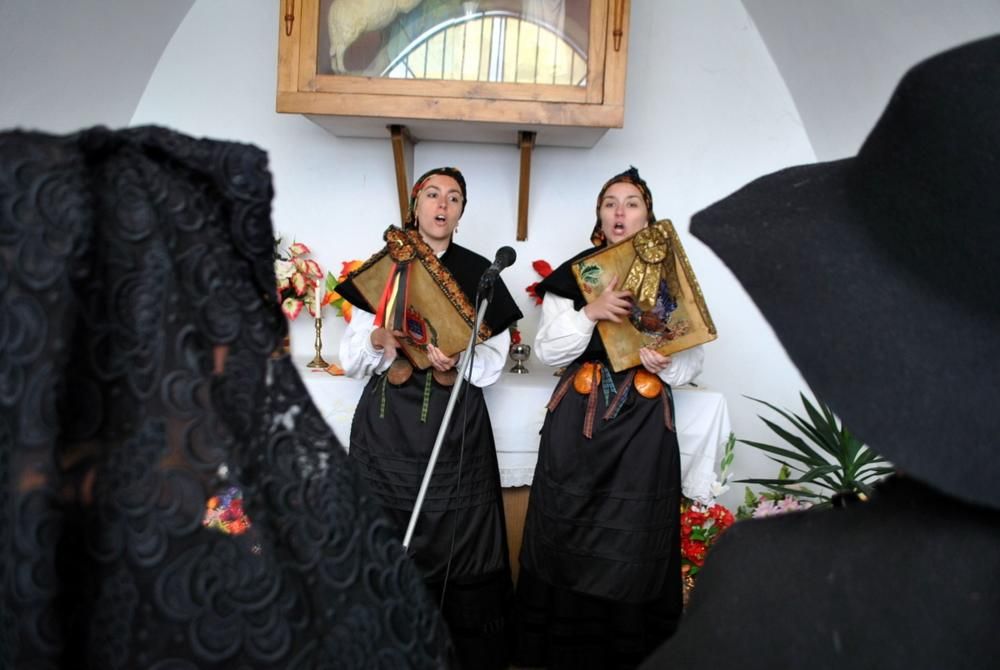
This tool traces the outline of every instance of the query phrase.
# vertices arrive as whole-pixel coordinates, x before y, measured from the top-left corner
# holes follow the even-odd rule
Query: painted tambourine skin
[[[422,238],[417,230],[403,230],[392,225],[384,234],[386,245],[349,276],[365,300],[375,309],[379,305],[389,282],[399,268],[405,267],[406,287],[396,293],[396,300],[403,300],[400,309],[387,312],[385,327],[405,333],[399,341],[406,356],[418,370],[432,366],[427,355],[427,344],[433,344],[450,357],[466,350],[476,315],[472,305],[452,275]],[[486,341],[493,334],[487,324],[481,324],[476,342]]]
[[[619,243],[597,251],[575,262],[572,271],[588,304],[602,293],[612,277],[626,277],[620,287],[632,293],[634,302],[628,318],[619,323],[604,320],[598,321],[598,329],[612,367],[616,372],[640,365],[638,349],[648,347],[667,355],[716,339],[717,333],[696,278],[671,222],[667,220],[661,220]]]

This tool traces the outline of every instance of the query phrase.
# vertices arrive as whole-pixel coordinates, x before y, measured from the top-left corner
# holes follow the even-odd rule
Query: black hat
[[[848,427],[904,472],[960,499],[1000,509],[1000,365],[1000,84],[1000,35],[944,52],[915,66],[902,79],[883,114],[855,158],[794,167],[762,177],[693,217],[691,230],[724,260],[754,299],[817,396],[831,405]]]

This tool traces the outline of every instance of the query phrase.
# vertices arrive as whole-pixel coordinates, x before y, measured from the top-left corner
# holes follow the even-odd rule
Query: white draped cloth
[[[502,486],[507,487],[528,486],[532,481],[539,443],[539,434],[546,411],[545,407],[558,380],[552,374],[553,370],[542,365],[531,357],[526,363],[531,373],[522,375],[502,373],[498,382],[483,390],[492,419]],[[716,478],[716,460],[731,431],[731,427],[726,400],[720,392],[688,385],[673,388],[675,419],[681,458],[682,491],[686,497],[707,501],[711,501],[711,488]],[[324,371],[311,371],[304,367],[307,359],[298,361],[307,387],[317,406],[342,443],[348,445],[354,412],[366,380],[332,376]]]

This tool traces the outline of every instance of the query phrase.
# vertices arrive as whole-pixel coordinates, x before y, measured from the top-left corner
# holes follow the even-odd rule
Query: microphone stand
[[[473,359],[473,349],[476,343],[477,333],[492,294],[492,286],[490,286],[480,306],[474,322],[473,327],[462,368],[452,388],[443,419],[430,455],[429,460],[402,543],[405,551],[409,547],[426,494],[439,454],[458,396],[459,391],[464,381]]]

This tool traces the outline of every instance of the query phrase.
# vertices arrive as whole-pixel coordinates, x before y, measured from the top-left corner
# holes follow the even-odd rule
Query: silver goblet
[[[515,361],[515,365],[508,371],[515,374],[525,374],[530,372],[523,364],[529,357],[531,349],[530,345],[522,344],[515,344],[510,346],[509,354],[510,358]]]

